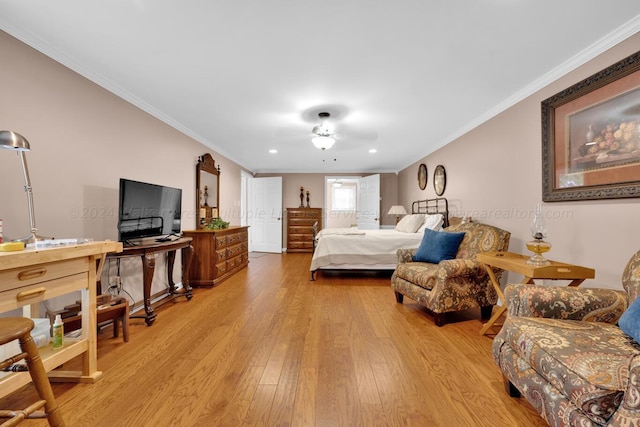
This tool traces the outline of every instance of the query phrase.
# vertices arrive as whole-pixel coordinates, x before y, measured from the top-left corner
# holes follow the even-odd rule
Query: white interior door
[[[380,229],[380,175],[376,174],[358,179],[358,214],[357,221],[359,229]]]
[[[252,180],[253,184],[253,194],[251,198],[254,201],[253,206],[253,212],[249,215],[252,233],[252,247],[254,251],[263,252],[282,253],[282,177],[269,177],[267,178],[255,178]]]

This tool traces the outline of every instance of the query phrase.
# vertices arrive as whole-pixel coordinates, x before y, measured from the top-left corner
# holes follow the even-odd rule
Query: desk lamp
[[[11,131],[4,131],[0,131],[0,148],[15,150],[20,157],[21,161],[25,183],[25,190],[27,194],[30,224],[31,231],[29,235],[23,238],[17,239],[14,241],[20,241],[26,244],[33,243],[38,240],[43,240],[44,238],[36,235],[37,229],[35,223],[34,209],[32,189],[26,160],[25,152],[30,150],[30,143],[21,135]]]
[[[407,211],[405,210],[404,206],[398,205],[393,205],[388,212],[389,215],[396,215],[396,225],[399,221],[401,215],[406,215]]]

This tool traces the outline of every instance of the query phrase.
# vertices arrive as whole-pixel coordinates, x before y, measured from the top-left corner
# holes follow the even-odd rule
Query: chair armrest
[[[505,287],[505,297],[509,315],[528,317],[542,317],[549,318],[605,322],[615,324],[628,305],[628,296],[625,292],[609,289],[546,286],[527,284],[516,284]]]
[[[443,260],[438,264],[439,276],[445,278],[471,276],[477,277],[488,276],[483,264],[474,259],[468,258],[470,259],[461,259]]]
[[[412,258],[415,253],[418,250],[415,248],[413,249],[398,249],[397,252],[397,260],[398,264],[404,263],[413,262]]]

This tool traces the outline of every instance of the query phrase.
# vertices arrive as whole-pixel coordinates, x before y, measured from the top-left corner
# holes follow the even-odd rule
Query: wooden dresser
[[[193,287],[211,287],[225,280],[248,265],[248,226],[233,226],[226,229],[215,230],[201,229],[182,232],[185,237],[191,237],[194,252],[189,272],[189,284]]]
[[[318,224],[318,231],[322,228],[322,208],[287,208],[287,252],[313,252],[313,226],[316,221]]]

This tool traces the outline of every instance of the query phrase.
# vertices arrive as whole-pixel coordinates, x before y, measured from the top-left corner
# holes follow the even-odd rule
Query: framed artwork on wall
[[[428,174],[427,173],[427,169],[426,165],[423,163],[419,165],[418,172],[418,184],[420,189],[423,190],[426,188]]]
[[[640,51],[549,98],[542,102],[542,168],[543,200],[548,202],[640,197]]]
[[[446,173],[445,169],[443,165],[439,165],[435,168],[433,182],[435,192],[437,196],[442,196],[445,190],[446,184]]]

